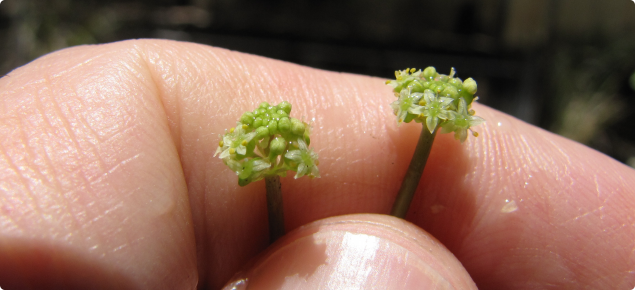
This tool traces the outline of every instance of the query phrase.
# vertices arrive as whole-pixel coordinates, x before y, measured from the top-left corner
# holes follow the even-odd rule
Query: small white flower
[[[319,178],[320,176],[319,170],[317,166],[319,162],[318,161],[318,154],[309,149],[306,144],[301,138],[297,141],[299,149],[295,150],[288,151],[285,155],[285,157],[297,163],[297,168],[295,178],[296,179],[305,175]]]
[[[447,107],[452,103],[453,99],[448,97],[438,97],[436,94],[429,90],[425,90],[423,98],[425,103],[423,106],[413,105],[409,112],[416,115],[422,115],[426,117],[426,125],[430,132],[433,134],[440,120],[447,120],[449,117]]]
[[[225,159],[229,158],[232,154],[236,154],[244,155],[247,153],[246,146],[256,135],[256,132],[246,133],[242,123],[238,123],[236,128],[231,128],[229,132],[224,135],[222,142],[220,142],[218,147],[214,155],[215,156],[220,153],[219,159]]]
[[[268,162],[259,158],[255,158],[237,164],[241,165],[235,168],[238,170],[235,170],[238,176],[239,180],[239,185],[244,186],[250,183],[261,179],[266,169],[270,168],[271,164]],[[228,163],[226,164],[231,167],[233,166]]]
[[[467,132],[470,128],[481,124],[486,121],[482,118],[477,116],[472,116],[467,110],[467,106],[465,100],[462,98],[460,98],[458,112],[450,111],[450,120],[443,127],[443,133],[455,132],[455,139],[459,139],[462,144],[467,138]]]
[[[397,117],[398,123],[402,123],[406,118],[408,113],[412,106],[417,104],[423,95],[423,93],[411,93],[410,88],[405,88],[400,91],[400,96],[399,94],[398,100],[390,104],[394,111],[394,113]]]

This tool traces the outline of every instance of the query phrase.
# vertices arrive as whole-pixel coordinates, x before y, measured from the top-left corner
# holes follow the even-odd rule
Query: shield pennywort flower
[[[319,172],[317,168],[317,154],[308,149],[311,128],[310,124],[289,116],[291,109],[291,103],[284,101],[275,106],[265,102],[261,103],[254,111],[243,113],[238,122],[236,127],[226,130],[219,143],[214,156],[218,156],[228,167],[238,175],[239,185],[244,186],[252,182],[277,176],[286,176],[287,171],[292,170],[296,171],[296,178],[305,175],[313,177],[319,177]],[[299,160],[293,160],[296,154],[290,154],[293,158],[285,158],[285,155],[292,151],[298,151]],[[286,140],[299,140],[290,142]]]
[[[413,108],[413,106],[417,104],[423,95],[422,93],[411,93],[410,88],[405,88],[401,90],[401,91],[399,96],[397,100],[390,104],[393,109],[395,114],[397,117],[399,123],[408,122],[408,115],[409,111]]]
[[[482,124],[485,120],[478,116],[473,116],[468,112],[466,103],[464,99],[459,99],[459,107],[457,111],[450,112],[451,116],[449,121],[443,126],[442,132],[446,133],[453,132],[455,133],[455,139],[460,140],[460,142],[464,142],[467,138],[467,131],[472,127]],[[476,136],[478,134],[472,133]]]
[[[450,116],[447,108],[453,101],[453,99],[448,97],[439,97],[430,90],[426,90],[423,95],[423,100],[417,105],[413,105],[409,112],[413,114],[418,115],[425,117],[427,128],[432,134],[441,120],[447,120]]]
[[[309,149],[304,141],[298,138],[298,149],[288,151],[285,155],[286,158],[291,160],[297,163],[297,168],[295,177],[296,179],[305,175],[315,178],[320,176],[319,170],[317,166],[319,164],[318,159],[318,154]]]
[[[399,124],[414,121],[420,123],[425,122],[425,126],[431,134],[438,128],[443,128],[443,133],[455,132],[455,137],[463,143],[467,137],[467,130],[484,122],[482,118],[474,116],[474,111],[470,109],[472,102],[479,98],[474,95],[477,90],[477,83],[470,77],[464,81],[455,76],[456,72],[452,67],[450,75],[439,74],[434,67],[428,67],[423,70],[409,69],[395,72],[396,79],[385,82],[392,87],[397,100],[390,104]]]
[[[249,127],[238,122],[236,128],[231,128],[228,133],[223,136],[222,141],[218,143],[220,144],[215,153],[214,158],[219,152],[220,154],[219,159],[225,159],[229,157],[233,154],[237,153],[241,155],[246,155],[247,151],[247,146],[250,141],[256,136],[256,132],[251,132],[247,133],[245,130]]]

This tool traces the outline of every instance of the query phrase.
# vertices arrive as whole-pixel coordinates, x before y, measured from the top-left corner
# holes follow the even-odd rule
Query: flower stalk
[[[470,105],[479,98],[474,96],[477,90],[477,84],[471,77],[463,81],[455,75],[455,71],[453,67],[449,75],[439,74],[434,67],[428,67],[424,70],[408,69],[395,72],[396,79],[387,81],[386,84],[392,86],[397,100],[390,104],[399,124],[413,121],[423,124],[421,134],[407,172],[392,208],[391,215],[404,218],[406,215],[423,172],[437,132],[441,129],[442,133],[449,133],[454,132],[454,137],[462,143],[467,140],[467,131],[471,131],[473,136],[479,136],[471,128],[485,122],[483,118],[476,116]]]
[[[221,140],[215,154],[233,171],[238,175],[238,186],[244,186],[264,178],[265,182],[270,231],[270,241],[274,241],[285,233],[283,207],[280,178],[286,176],[287,171],[296,171],[295,178],[306,176],[313,178],[320,177],[318,166],[318,154],[308,148],[310,141],[310,125],[304,122],[289,116],[291,109],[291,103],[284,101],[274,107],[263,101],[253,112],[247,112],[242,115],[236,126],[226,131]]]
[[[283,203],[283,201],[281,189],[280,176],[276,175],[274,176],[269,176],[265,177],[267,207],[270,236],[270,242],[272,243],[285,234]]]
[[[391,215],[401,218],[405,218],[422,175],[430,153],[434,139],[438,130],[434,130],[432,134],[427,128],[422,126],[422,128],[418,142],[409,166],[392,208]]]

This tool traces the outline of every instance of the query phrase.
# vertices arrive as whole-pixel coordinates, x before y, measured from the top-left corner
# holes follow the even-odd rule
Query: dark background
[[[318,68],[392,78],[395,70],[410,67],[424,68],[431,65],[446,74],[453,65],[464,79],[470,76],[477,80],[482,103],[559,134],[586,144],[635,167],[635,77],[635,24],[635,3],[630,0],[448,0],[441,1],[387,0],[267,0],[161,0],[155,1],[3,0],[0,8],[0,76],[48,52],[75,45],[101,43],[133,38],[165,38],[207,44],[278,59]]]

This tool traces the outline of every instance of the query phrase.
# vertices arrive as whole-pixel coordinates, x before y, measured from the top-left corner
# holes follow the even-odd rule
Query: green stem
[[[273,176],[269,176],[265,177],[266,193],[270,238],[270,242],[272,243],[285,234],[283,207],[283,202],[281,188],[280,177],[277,175]]]
[[[423,124],[421,133],[407,172],[403,180],[402,184],[392,208],[391,215],[402,218],[405,218],[411,202],[413,198],[425,167],[434,139],[439,128],[434,131],[434,133],[430,133],[425,124]]]

